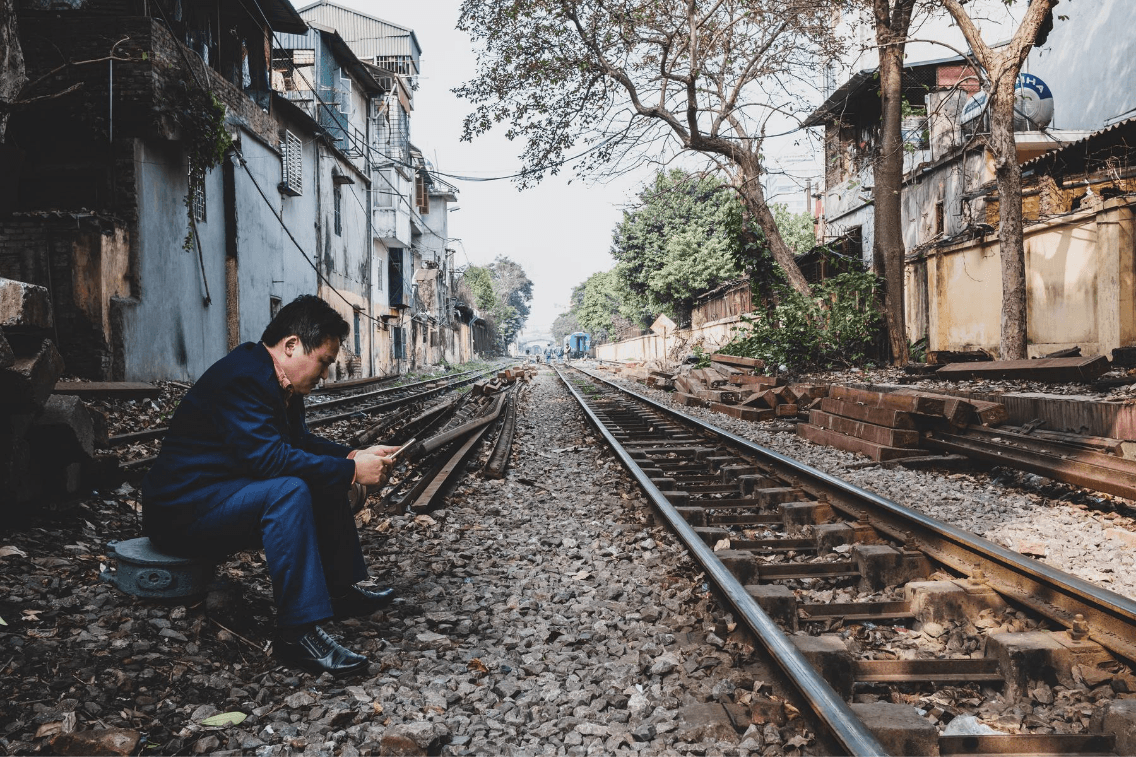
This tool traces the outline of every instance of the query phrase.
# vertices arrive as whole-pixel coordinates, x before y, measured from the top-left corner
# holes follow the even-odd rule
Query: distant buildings
[[[67,372],[97,379],[192,379],[239,342],[256,339],[278,307],[302,293],[319,293],[345,316],[352,329],[332,378],[371,376],[471,357],[473,311],[454,300],[447,217],[458,190],[433,171],[411,141],[410,127],[420,50],[412,30],[322,1],[297,11],[285,0],[250,0],[240,3],[95,0],[62,6],[18,1],[19,32],[31,85],[22,97],[41,98],[12,116],[0,154],[0,275],[43,285],[51,291]],[[212,102],[226,106],[218,140],[207,137]],[[191,192],[193,167],[217,159]]]

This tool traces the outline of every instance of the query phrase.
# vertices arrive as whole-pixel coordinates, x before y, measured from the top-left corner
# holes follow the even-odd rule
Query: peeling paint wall
[[[1113,349],[1136,341],[1136,272],[1133,239],[1135,201],[1119,199],[1107,201],[1099,211],[1088,211],[1028,227],[1025,233],[1029,356],[1034,357],[1078,345],[1084,354],[1110,354]],[[912,290],[920,286],[919,277],[925,275],[929,329],[929,350],[983,349],[998,353],[1001,316],[1001,267],[996,238],[940,248],[927,253],[924,274],[915,262],[908,263],[908,282]],[[922,335],[909,330],[912,339]]]

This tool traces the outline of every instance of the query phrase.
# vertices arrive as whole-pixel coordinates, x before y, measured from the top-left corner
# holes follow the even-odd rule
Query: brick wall
[[[57,346],[64,358],[66,374],[95,379],[119,378],[122,367],[115,365],[112,335],[106,332],[101,312],[107,305],[98,294],[102,284],[98,277],[79,271],[91,258],[100,259],[105,238],[114,233],[114,224],[102,219],[61,215],[55,217],[19,216],[0,219],[0,276],[28,282],[47,288],[51,292]]]

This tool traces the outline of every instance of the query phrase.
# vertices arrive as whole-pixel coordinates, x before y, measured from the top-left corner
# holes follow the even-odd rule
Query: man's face
[[[322,379],[327,377],[329,367],[336,359],[340,346],[340,339],[328,338],[320,347],[306,354],[297,337],[288,337],[285,344],[285,354],[287,361],[285,368],[288,378],[292,381],[293,389],[297,394],[308,395]]]

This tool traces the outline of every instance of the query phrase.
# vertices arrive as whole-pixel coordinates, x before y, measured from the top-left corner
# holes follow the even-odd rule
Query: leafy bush
[[[878,279],[870,273],[849,271],[812,286],[812,297],[806,297],[787,286],[777,286],[778,301],[769,314],[743,315],[745,325],[737,329],[738,333],[720,352],[733,355],[758,358],[771,365],[784,365],[792,369],[847,367],[863,363],[882,322],[882,316],[877,305]]]

